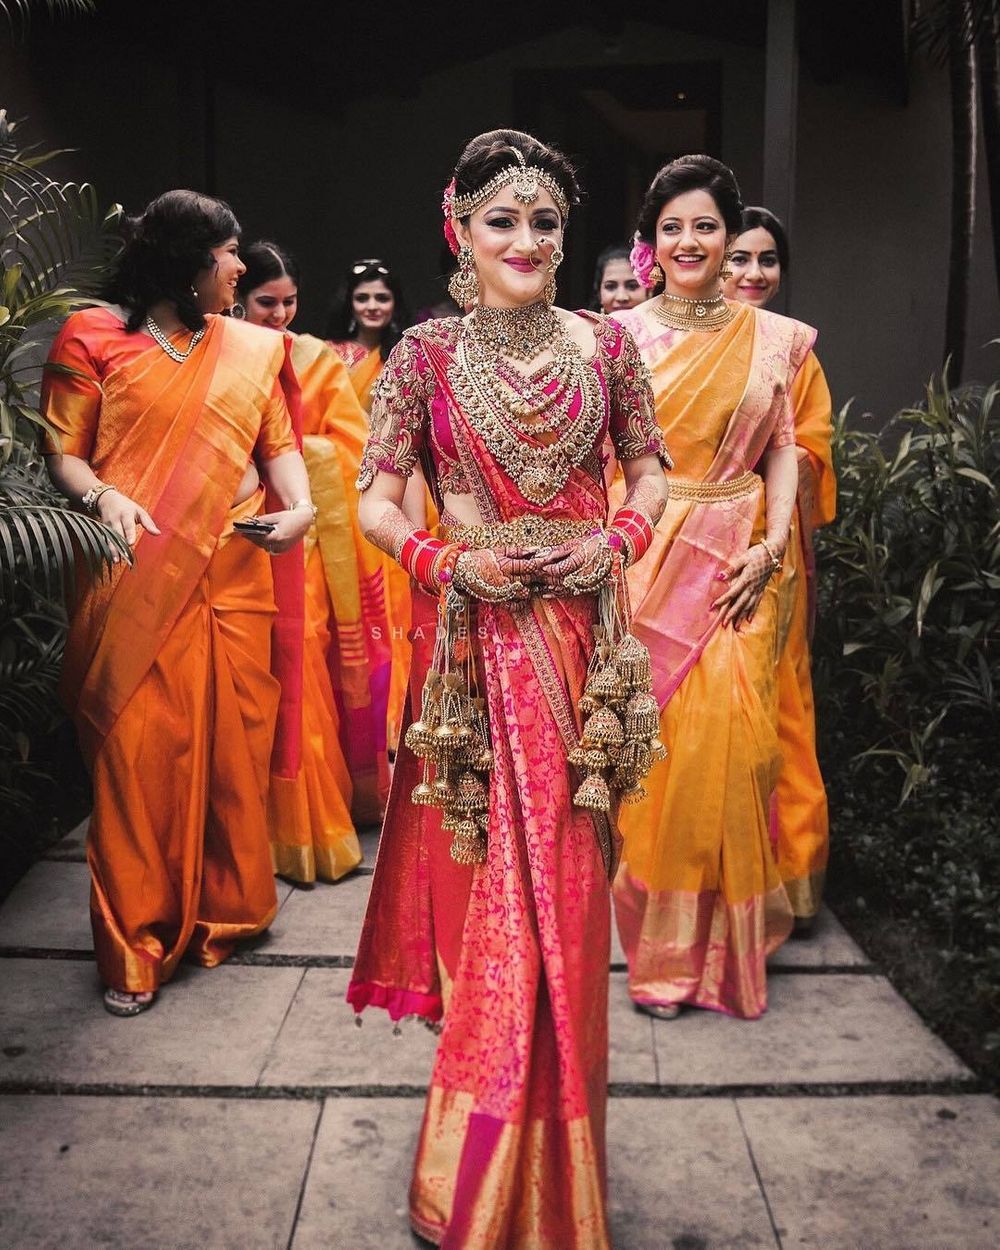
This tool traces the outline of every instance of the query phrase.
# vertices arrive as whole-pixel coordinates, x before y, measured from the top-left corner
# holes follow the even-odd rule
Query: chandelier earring
[[[230,315],[233,319],[242,320],[246,318],[246,310],[244,304],[237,302],[232,305],[230,311]]]
[[[732,251],[727,248],[724,254],[723,262],[718,275],[720,280],[724,282],[732,276],[731,262],[732,258]]]
[[[348,324],[347,332],[349,337],[353,336],[356,332],[358,328],[358,324],[356,318],[352,316]]]
[[[467,245],[461,245],[457,257],[459,268],[448,281],[448,291],[455,303],[464,310],[477,302],[479,294],[479,284],[475,268],[472,248]]]
[[[649,272],[649,282],[651,286],[655,286],[665,282],[665,274],[660,264],[656,261]]]

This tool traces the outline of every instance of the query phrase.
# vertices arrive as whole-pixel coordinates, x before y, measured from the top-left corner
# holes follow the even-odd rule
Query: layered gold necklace
[[[604,402],[599,378],[550,306],[542,302],[524,308],[506,309],[479,306],[460,336],[449,377],[460,407],[489,450],[529,502],[541,506],[551,501],[563,489],[572,469],[580,465],[593,451],[603,422]],[[529,375],[513,367],[511,359],[528,363],[548,349],[554,358]],[[570,415],[578,395],[581,401],[578,413]],[[552,436],[550,441],[539,443],[538,435]]]
[[[652,312],[661,323],[671,328],[680,330],[717,331],[733,321],[737,312],[736,307],[728,305],[721,293],[706,299],[692,299],[675,296],[665,291],[652,303]]]

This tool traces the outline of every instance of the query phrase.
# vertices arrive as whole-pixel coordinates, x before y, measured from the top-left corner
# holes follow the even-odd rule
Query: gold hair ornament
[[[537,199],[541,188],[548,190],[559,210],[564,221],[568,218],[569,206],[565,193],[556,180],[546,171],[536,166],[528,166],[522,153],[516,149],[512,149],[518,164],[503,169],[477,190],[464,194],[453,194],[450,205],[453,217],[457,219],[467,218],[478,208],[489,201],[504,187],[511,185],[515,199],[525,205],[533,204]]]

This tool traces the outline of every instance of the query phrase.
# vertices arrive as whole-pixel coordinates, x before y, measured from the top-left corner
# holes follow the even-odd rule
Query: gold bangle
[[[302,498],[292,503],[288,510],[296,510],[303,507],[311,509],[313,521],[315,521],[318,515],[318,508],[310,499]]]
[[[773,571],[776,572],[783,570],[783,559],[777,555],[766,538],[761,538],[760,543],[767,552],[771,559],[773,567]]]

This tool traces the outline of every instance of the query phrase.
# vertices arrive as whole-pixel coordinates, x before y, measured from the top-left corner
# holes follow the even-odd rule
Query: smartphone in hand
[[[276,529],[276,523],[261,520],[255,517],[233,522],[233,530],[243,534],[252,535],[268,534]]]

